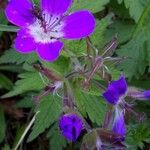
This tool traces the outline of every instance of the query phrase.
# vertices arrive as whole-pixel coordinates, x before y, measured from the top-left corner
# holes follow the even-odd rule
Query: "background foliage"
[[[40,104],[36,104],[33,100],[33,96],[38,95],[45,86],[51,82],[47,79],[43,77],[33,68],[33,64],[39,61],[37,56],[35,54],[23,55],[16,52],[12,47],[13,42],[17,28],[8,23],[4,14],[4,10],[6,1],[0,1],[0,81],[0,143],[1,150],[8,150],[15,146],[24,131],[34,112],[40,111],[30,132],[21,146],[27,149],[49,149],[54,150],[71,149],[72,144],[64,139],[58,130],[58,126],[57,121],[62,111],[62,102],[61,98],[50,94],[42,99]],[[118,38],[119,44],[115,53],[116,56],[124,56],[127,58],[114,68],[110,68],[110,72],[115,80],[117,78],[122,70],[128,79],[130,85],[140,87],[138,88],[150,89],[150,0],[75,0],[71,10],[74,11],[81,9],[88,9],[95,15],[97,22],[96,29],[91,38],[92,43],[98,48],[100,53],[107,42],[108,42],[115,36]],[[79,85],[75,85],[71,80],[71,86],[74,87],[73,94],[80,114],[82,115],[91,122],[92,126],[101,126],[106,108],[106,104],[100,96],[101,92],[96,89],[92,89],[85,92]],[[138,122],[134,122],[128,125],[128,128],[126,144],[129,145],[127,149],[134,150],[141,149],[146,150],[150,149],[150,132],[149,121],[150,113],[149,108],[150,104],[146,102],[144,104],[138,103],[136,105],[136,109],[140,112],[145,112],[147,116],[143,124],[138,124]],[[70,71],[72,67],[69,56],[66,52],[63,52],[60,58],[55,62],[50,64],[40,61],[42,65],[54,71],[58,74],[63,77]],[[69,49],[74,57],[81,58],[86,54],[86,43],[84,39],[77,41],[65,41],[65,48]],[[72,146],[72,149],[77,149],[81,143],[81,139],[76,144]],[[99,82],[102,82],[99,77]]]

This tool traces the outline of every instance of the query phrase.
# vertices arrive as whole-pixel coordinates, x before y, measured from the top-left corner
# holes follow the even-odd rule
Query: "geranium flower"
[[[81,118],[78,115],[74,114],[66,114],[62,116],[61,116],[59,120],[59,127],[61,132],[64,137],[71,141],[76,141],[80,134],[83,127],[83,123]]]
[[[40,7],[41,5],[41,9],[33,4],[28,0],[10,0],[6,8],[5,13],[9,21],[14,24],[20,27],[20,29],[15,40],[14,46],[18,52],[25,53],[30,53],[34,51],[38,54],[41,59],[48,61],[52,61],[56,60],[59,56],[64,44],[61,40],[62,38],[67,39],[71,39],[71,40],[83,38],[91,34],[95,27],[95,20],[92,14],[88,10],[83,10],[68,14],[66,13],[70,6],[71,6],[72,0],[41,0]]]
[[[124,99],[125,99],[126,96],[128,96],[138,100],[146,100],[150,99],[150,90],[143,91],[133,88],[128,87],[124,76],[122,74],[119,79],[115,81],[110,82],[107,89],[103,94],[103,96],[107,102],[113,105],[114,105],[114,113],[115,115],[113,120],[112,129],[115,132],[122,135],[125,135],[125,126],[124,117],[125,109],[128,109],[129,104],[126,103]]]
[[[125,128],[124,115],[124,108],[122,108],[118,105],[124,100],[125,95],[126,97],[127,89],[127,84],[124,76],[122,75],[119,80],[113,81],[109,83],[111,84],[109,84],[107,89],[103,94],[103,96],[107,102],[115,106],[114,115],[114,117],[112,125],[112,129],[115,133],[125,136],[125,132],[126,132]]]

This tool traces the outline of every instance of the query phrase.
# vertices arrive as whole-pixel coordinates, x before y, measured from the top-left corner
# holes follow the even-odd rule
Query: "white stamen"
[[[35,42],[46,43],[54,42],[57,40],[55,39],[62,38],[64,34],[62,31],[62,27],[63,29],[64,24],[61,20],[60,16],[52,16],[47,13],[48,12],[43,12],[44,20],[46,24],[44,30],[44,27],[42,27],[41,21],[38,19],[31,25],[28,27],[29,31],[29,34],[34,38]],[[45,31],[46,29],[46,33]]]

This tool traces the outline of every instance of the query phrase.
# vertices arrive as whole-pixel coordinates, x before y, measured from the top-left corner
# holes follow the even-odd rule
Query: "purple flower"
[[[69,140],[72,141],[76,141],[79,136],[81,131],[83,127],[83,123],[81,118],[78,115],[74,114],[66,114],[62,116],[61,117],[59,121],[59,125],[60,131],[61,131],[63,136]]]
[[[110,82],[110,84],[108,86],[107,90],[103,93],[103,97],[105,98],[107,102],[114,105],[115,107],[114,112],[115,110],[114,114],[114,118],[113,121],[112,130],[116,133],[122,135],[124,137],[126,132],[124,118],[124,108],[121,108],[119,105],[119,104],[122,100],[122,98],[124,98],[127,92],[127,84],[124,76],[122,75],[121,74],[120,79],[119,79],[115,81]],[[124,140],[123,138],[122,140]]]
[[[121,135],[124,136],[126,132],[125,128],[124,115],[124,111],[118,108],[116,108],[115,111],[115,116],[113,124],[113,126],[112,130],[116,133]]]
[[[119,80],[114,81],[110,82],[110,83],[107,89],[103,94],[103,96],[107,101],[108,102],[114,105],[117,104],[122,96],[126,96],[125,95],[127,91],[127,84],[124,76],[122,75]]]
[[[131,108],[129,104],[124,101],[124,98],[127,96],[141,100],[146,100],[150,99],[150,90],[145,91],[141,91],[133,88],[128,88],[127,83],[124,76],[122,74],[119,79],[115,81],[110,82],[107,89],[106,90],[103,94],[103,96],[107,102],[113,105],[114,105],[114,117],[112,125],[112,129],[114,132],[124,136],[126,131],[125,128],[124,113],[126,108],[129,112],[131,109]]]
[[[89,35],[94,31],[95,25],[95,20],[93,16],[89,11],[83,10],[79,11],[69,14],[66,13],[70,6],[71,6],[72,0],[41,0],[41,9],[34,5],[28,0],[10,0],[6,8],[5,12],[8,19],[12,23],[20,27],[20,29],[15,40],[14,46],[19,52],[24,53],[30,53],[34,51],[38,54],[41,59],[48,61],[53,61],[58,58],[63,47],[63,43],[60,39],[64,38],[65,39],[78,39],[83,38]]]

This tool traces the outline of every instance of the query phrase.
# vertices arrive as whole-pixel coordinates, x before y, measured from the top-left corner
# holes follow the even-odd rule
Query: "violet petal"
[[[41,6],[42,10],[51,13],[49,14],[59,15],[65,13],[70,6],[72,2],[72,0],[41,0]]]
[[[116,133],[121,135],[124,136],[125,136],[126,131],[125,126],[124,118],[124,114],[123,110],[121,110],[117,108],[116,107],[115,117],[112,130]]]
[[[32,13],[31,12],[33,8],[32,3],[28,0],[11,0],[6,7],[5,12],[7,19],[12,23],[18,26],[19,26],[23,27],[28,25],[32,23],[34,21],[34,17]]]
[[[14,46],[17,51],[21,53],[29,53],[33,51],[33,49],[34,51],[36,47],[35,44],[34,39],[28,34],[26,30],[21,29],[19,32],[18,30],[17,37],[15,40]]]
[[[60,131],[61,131],[63,136],[69,140],[72,141],[76,141],[79,136],[83,126],[82,120],[81,119],[78,115],[74,114],[68,114],[64,115],[60,118],[59,123]]]
[[[117,91],[115,91],[117,90],[112,87],[110,87],[106,90],[107,91],[103,93],[103,97],[107,100],[106,101],[114,105],[119,101],[119,95]]]
[[[121,96],[125,94],[126,94],[127,90],[127,84],[124,76],[122,75],[119,77],[121,78],[115,81],[112,81],[109,85],[109,87],[112,87],[117,90],[117,91],[120,97]]]
[[[150,90],[147,90],[143,92],[144,98],[146,100],[150,100]]]
[[[50,61],[50,62],[54,61],[58,58],[63,47],[63,42],[59,41],[54,41],[56,42],[46,43],[37,43],[37,52],[40,58],[46,61]]]
[[[64,23],[63,31],[64,33],[64,38],[69,39],[78,39],[83,38],[88,36],[94,31],[95,25],[95,20],[93,15],[88,11],[82,10],[84,11],[78,11],[69,15],[70,16],[65,17],[63,21]]]
[[[116,104],[119,100],[119,98],[127,92],[127,84],[124,76],[121,76],[119,80],[114,81],[110,82],[110,83],[107,89],[103,94],[103,96],[108,102],[112,104]]]

